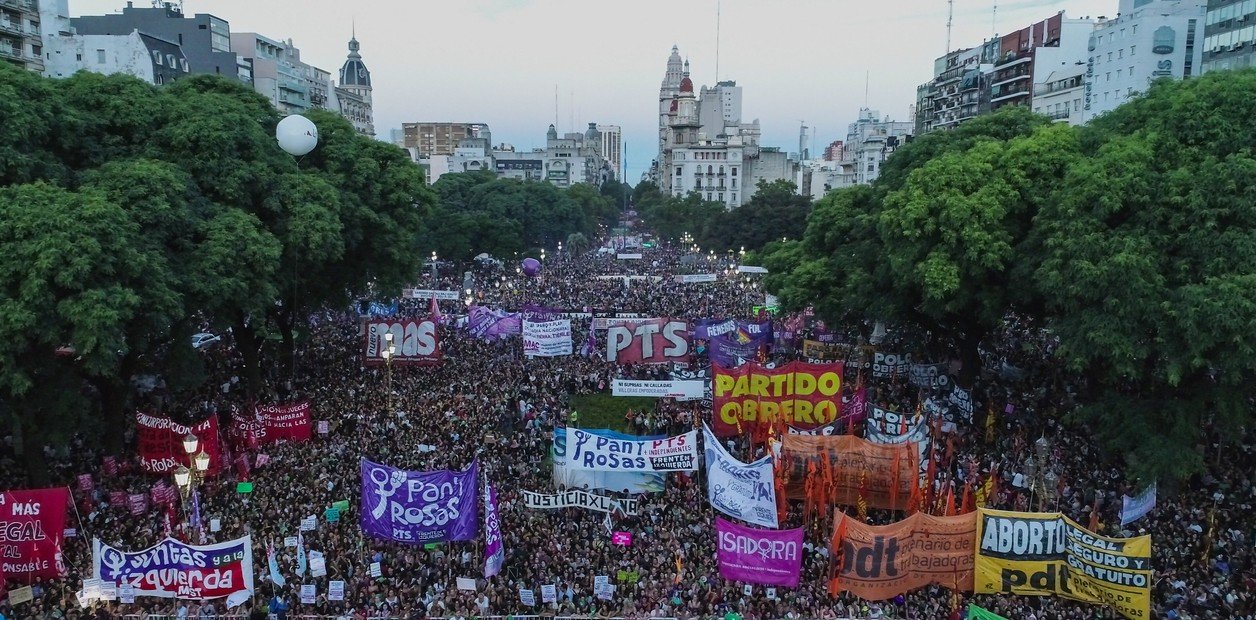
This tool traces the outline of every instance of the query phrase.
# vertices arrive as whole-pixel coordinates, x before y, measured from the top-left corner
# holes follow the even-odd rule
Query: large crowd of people
[[[293,377],[271,372],[259,403],[309,398],[316,419],[329,421],[329,431],[306,442],[264,446],[265,463],[252,468],[253,493],[238,494],[231,466],[203,486],[202,519],[220,523],[212,541],[252,535],[256,592],[251,600],[231,610],[223,602],[142,598],[131,604],[98,601],[83,609],[74,595],[90,572],[91,537],[133,551],[154,544],[168,532],[169,513],[155,508],[140,517],[110,503],[110,491],[147,492],[154,479],[136,468],[133,444],[116,476],[100,475],[103,451],[86,436],[43,451],[55,479],[68,486],[78,473],[96,473],[95,490],[75,493],[77,536],[65,541],[66,578],[34,585],[34,600],[15,607],[0,602],[0,618],[211,617],[266,612],[280,617],[463,618],[531,614],[584,617],[665,618],[955,618],[969,601],[1014,620],[1117,618],[1109,609],[1058,598],[959,594],[934,586],[879,603],[828,594],[829,532],[814,524],[807,532],[802,578],[797,589],[750,587],[720,578],[715,559],[714,512],[695,477],[670,473],[664,491],[640,496],[636,515],[621,516],[616,528],[635,533],[632,546],[612,546],[601,513],[575,508],[544,510],[526,508],[519,492],[554,489],[549,450],[554,429],[573,422],[572,396],[608,392],[613,378],[657,376],[659,369],[624,367],[578,352],[589,326],[574,322],[576,355],[527,359],[517,338],[480,341],[448,323],[440,331],[443,362],[433,367],[365,367],[362,358],[362,320],[356,310],[328,309],[309,318],[308,337],[301,342]],[[1121,455],[1107,453],[1081,428],[1062,422],[1085,381],[1054,360],[1050,335],[1029,330],[1010,318],[1004,335],[983,345],[986,369],[971,388],[976,415],[953,433],[954,457],[941,479],[993,473],[1000,478],[991,508],[1035,509],[1021,469],[1037,438],[1048,436],[1062,481],[1049,507],[1086,525],[1097,507],[1101,533],[1120,536],[1145,532],[1153,535],[1153,613],[1162,619],[1256,618],[1256,520],[1251,437],[1223,452],[1209,446],[1209,474],[1163,488],[1152,514],[1121,529],[1121,497],[1139,491],[1123,475]],[[558,309],[637,313],[686,319],[747,317],[764,301],[759,283],[727,270],[726,260],[700,259],[664,248],[650,248],[641,260],[618,260],[612,252],[551,257],[537,278],[527,278],[511,265],[471,264],[474,303],[514,310],[527,303]],[[483,579],[483,541],[411,546],[369,538],[358,525],[360,458],[411,470],[461,469],[478,456],[482,476],[498,489],[506,557],[501,575]],[[187,421],[247,408],[238,357],[228,342],[204,352],[212,377],[194,398],[166,399],[165,414]],[[710,416],[710,402],[661,400],[651,409],[633,411],[618,429],[636,433],[683,433]],[[352,509],[340,519],[304,533],[305,545],[326,557],[327,576],[297,578],[295,550],[282,545],[302,520],[346,499]],[[864,375],[871,403],[902,411],[916,410],[923,393],[903,376],[879,378]],[[446,274],[423,274],[420,288],[463,290],[464,270],[442,267]],[[12,436],[4,439],[1,488],[22,487]],[[265,560],[268,543],[276,545],[287,586],[271,584]],[[608,574],[618,587],[608,601],[594,594],[594,576]],[[721,275],[715,283],[679,283],[672,275],[708,271]],[[778,362],[800,356],[796,343],[785,343],[769,354]],[[426,315],[426,300],[404,300],[400,315]],[[344,601],[327,600],[327,583],[333,579],[346,582]],[[886,523],[903,518],[904,512],[871,510],[869,522]],[[802,505],[792,505],[782,527],[802,526]],[[999,412],[993,441],[986,441],[985,411]],[[317,584],[315,603],[300,603],[301,583]],[[555,584],[558,601],[540,604],[542,584]],[[538,591],[536,607],[521,604],[519,588]],[[440,312],[451,318],[466,304],[442,301]],[[478,577],[475,591],[458,589],[458,577]],[[913,348],[891,335],[884,347]],[[175,535],[190,535],[176,514]],[[373,578],[368,567],[378,561],[382,575]],[[737,455],[753,450],[739,439]]]

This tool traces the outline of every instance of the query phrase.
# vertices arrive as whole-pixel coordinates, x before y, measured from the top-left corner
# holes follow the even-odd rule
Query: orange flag
[[[972,480],[970,479],[965,482],[963,490],[961,503],[960,514],[965,514],[974,510],[972,503]]]
[[[948,484],[948,488],[944,515],[949,517],[957,515],[953,484]]]
[[[830,570],[828,588],[830,596],[835,597],[840,593],[840,575],[843,569],[844,557],[842,550],[842,544],[846,536],[847,524],[847,516],[843,513],[840,517],[830,542]]]

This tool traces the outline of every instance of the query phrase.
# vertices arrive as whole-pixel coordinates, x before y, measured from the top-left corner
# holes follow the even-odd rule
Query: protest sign
[[[492,485],[486,483],[484,497],[486,515],[485,520],[485,534],[486,544],[484,552],[485,556],[484,575],[487,579],[500,573],[505,557],[500,516],[496,492]]]
[[[11,606],[15,606],[33,600],[33,587],[29,586],[20,587],[9,591],[8,604]]]
[[[522,321],[523,351],[525,356],[532,357],[551,357],[571,355],[573,350],[573,341],[570,320],[562,319],[553,321],[534,322],[526,320]]]
[[[612,532],[612,544],[620,546],[631,546],[633,541],[633,536],[631,532],[621,531]]]
[[[702,398],[705,390],[705,383],[700,380],[648,380],[612,379],[612,395],[618,397],[662,397],[675,398],[683,400],[694,400]]]
[[[414,544],[474,539],[478,533],[477,482],[478,464],[474,461],[462,472],[443,470],[431,472],[414,472],[394,468],[362,459],[360,466],[362,486],[362,530],[377,538]]]
[[[774,424],[782,429],[786,425],[807,429],[833,422],[839,418],[843,369],[843,364],[811,364],[803,362],[791,362],[782,366],[770,368],[756,364],[745,364],[735,369],[714,365],[712,429],[717,436],[725,437],[751,432],[761,437]]]
[[[232,426],[233,434],[247,445],[255,447],[261,445],[282,441],[304,442],[310,440],[312,427],[310,401],[302,400],[290,403],[265,405],[256,407],[252,418],[242,415],[235,417]],[[260,467],[265,463],[259,453],[256,466]]]
[[[676,362],[687,362],[690,358],[689,332],[687,322],[680,320],[657,318],[631,321],[616,325],[608,325],[606,337],[606,361],[623,364],[656,364]]]
[[[329,601],[344,601],[345,582],[342,580],[334,580],[329,582],[328,587],[328,593],[327,597]]]
[[[838,511],[829,553],[838,568],[832,589],[850,592],[865,600],[887,600],[931,584],[942,585],[954,591],[969,592],[973,591],[973,569],[976,529],[976,512],[945,518],[918,512],[901,521],[881,526],[867,525]]]
[[[464,577],[456,577],[456,589],[464,591],[474,591],[477,589],[476,585],[476,581],[474,578]]]
[[[439,363],[441,359],[438,334],[435,322],[429,319],[371,319],[366,322],[366,338],[363,348],[364,365],[377,366],[387,363],[398,365],[434,365]],[[391,344],[386,337],[388,333],[392,335]],[[389,356],[390,344],[393,352]]]
[[[1034,513],[1001,511],[978,508],[977,546],[975,561],[975,592],[1036,596],[1053,595],[1080,601],[1110,606],[1123,616],[1132,619],[1148,619],[1153,572],[1150,564],[1151,540],[1149,535],[1127,538],[1109,538],[1094,534],[1060,513]]]
[[[703,424],[708,499],[713,507],[727,515],[753,524],[771,528],[778,527],[777,503],[774,480],[773,459],[770,455],[748,464],[732,457],[707,426]]]
[[[372,562],[369,566],[369,573],[372,578],[378,578],[382,577],[382,566],[380,562]]]
[[[745,583],[793,587],[797,587],[800,576],[802,557],[803,529],[777,530],[767,530],[745,527],[716,516],[717,560],[721,577]]]
[[[612,438],[569,426],[566,430],[566,467],[599,471],[660,472],[669,471],[692,471],[697,469],[697,431],[691,431],[685,434],[662,439],[631,440]]]
[[[410,288],[402,288],[402,297],[410,299],[435,299],[439,301],[457,301],[461,295],[458,290],[437,290]]]
[[[551,494],[538,493],[525,490],[521,491],[526,507],[537,509],[557,509],[571,507],[578,507],[599,512],[607,512],[620,511],[629,516],[636,515],[637,500],[630,498],[619,499],[601,495],[597,495],[578,488]]]
[[[1124,526],[1140,519],[1148,514],[1156,505],[1157,484],[1153,483],[1137,496],[1132,498],[1128,496],[1123,496],[1122,505],[1122,509],[1120,515],[1121,525]]]
[[[557,590],[555,584],[545,584],[541,586],[542,603],[552,603],[557,601]]]
[[[309,567],[311,576],[316,578],[326,576],[326,560],[324,555],[320,552],[311,550],[309,553]]]
[[[49,581],[59,579],[65,575],[66,569],[62,561],[62,548],[65,531],[65,519],[69,495],[65,487],[54,488],[5,491],[0,496],[0,586],[6,578],[11,583],[32,582],[38,577]]]
[[[182,465],[191,468],[195,466],[190,455],[185,450],[183,442],[188,435],[195,435],[198,440],[198,450],[207,454],[210,458],[207,475],[216,475],[220,470],[223,460],[220,456],[218,418],[214,415],[192,426],[180,424],[169,418],[136,412],[137,446],[140,458],[140,467],[144,472],[162,474],[170,473]]]
[[[315,530],[317,526],[317,517],[313,515],[309,515],[301,520],[299,526],[299,530],[303,532]]]
[[[316,584],[302,584],[300,590],[300,602],[303,604],[314,604],[316,597]]]
[[[519,591],[519,596],[521,604],[531,607],[536,605],[534,590],[521,588]]]
[[[210,545],[189,545],[169,537],[153,546],[138,552],[129,552],[114,548],[97,539],[93,540],[93,578],[116,585],[130,585],[137,596],[149,596],[190,600],[205,600],[229,596],[237,592],[253,592],[252,544],[250,536],[241,538]]]

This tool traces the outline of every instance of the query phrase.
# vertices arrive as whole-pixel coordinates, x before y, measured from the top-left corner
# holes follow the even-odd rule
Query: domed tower
[[[696,142],[698,129],[701,125],[699,118],[697,102],[692,81],[689,76],[687,61],[684,67],[683,76],[678,87],[679,93],[675,103],[676,108],[674,116],[671,120],[671,127],[675,144],[679,145],[692,144]]]
[[[668,117],[672,101],[679,93],[680,84],[683,77],[683,63],[677,47],[674,44],[667,62],[666,72],[659,91],[659,138],[660,150],[665,145],[669,123]]]
[[[369,71],[365,65],[359,52],[360,45],[354,34],[348,44],[349,53],[346,60],[340,69],[339,80],[339,87],[361,100],[365,108],[367,117],[366,123],[368,127],[364,132],[374,136],[372,112],[372,84]]]

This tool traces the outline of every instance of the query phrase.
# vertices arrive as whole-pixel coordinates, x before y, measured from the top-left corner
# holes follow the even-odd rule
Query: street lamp
[[[392,399],[392,377],[391,364],[396,352],[396,347],[393,342],[395,335],[388,331],[384,335],[386,346],[382,353],[386,367],[387,412],[391,415],[393,410]]]
[[[174,481],[181,494],[185,522],[190,521],[188,503],[189,497],[193,497],[197,489],[203,481],[211,465],[211,458],[209,454],[200,448],[199,438],[190,432],[182,441],[183,448],[192,468],[181,465],[173,472]]]
[[[437,254],[434,250],[431,255],[432,278],[434,284],[437,277],[437,265],[438,259]]]
[[[183,447],[187,455],[191,455],[197,452],[197,450],[199,443],[199,439],[194,434],[190,433],[183,439]]]
[[[545,253],[546,255],[545,249],[542,248],[540,254],[540,260],[543,261],[545,260]]]

